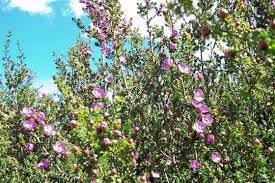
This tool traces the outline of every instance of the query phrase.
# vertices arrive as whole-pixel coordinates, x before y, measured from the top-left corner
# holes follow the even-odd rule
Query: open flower
[[[208,105],[206,104],[201,104],[199,107],[199,111],[202,113],[207,113],[208,111]]]
[[[56,135],[55,126],[53,125],[49,125],[47,124],[43,126],[43,133],[46,137],[55,136]]]
[[[195,123],[194,122],[193,129],[198,133],[204,133],[206,129],[206,124],[204,122],[198,121]]]
[[[105,82],[107,83],[111,83],[113,80],[113,76],[111,75],[109,75],[105,77]]]
[[[24,107],[21,113],[23,116],[28,117],[32,117],[36,114],[36,110],[32,108],[28,107]]]
[[[189,164],[190,168],[192,168],[194,170],[201,168],[200,167],[200,162],[197,160],[191,160],[190,162],[190,166]]]
[[[162,66],[163,69],[166,70],[170,69],[170,66],[171,68],[174,62],[173,59],[168,58],[166,59],[165,60]]]
[[[211,156],[211,160],[215,162],[215,163],[219,163],[221,160],[222,159],[220,153],[218,152],[214,152]]]
[[[91,109],[95,110],[96,109],[103,109],[103,107],[104,107],[102,103],[98,102],[96,102],[92,104]]]
[[[29,152],[33,152],[35,149],[35,148],[34,144],[30,143],[28,143],[25,148],[25,151]]]
[[[50,161],[47,157],[46,159],[44,159],[40,162],[37,164],[37,168],[47,170],[49,167]]]
[[[171,50],[175,50],[177,47],[178,46],[174,43],[170,41],[169,46],[169,47]]]
[[[195,100],[199,102],[203,101],[205,99],[204,92],[200,89],[195,89],[193,90],[194,98]]]
[[[214,121],[214,118],[209,114],[201,114],[201,118],[202,122],[204,122],[207,126],[211,126]]]
[[[103,98],[106,94],[106,93],[104,89],[99,87],[95,87],[92,92],[92,95],[93,93],[94,97],[99,98]]]
[[[67,145],[58,141],[53,144],[53,150],[56,152],[54,153],[65,155],[67,154]]]
[[[29,120],[23,122],[23,126],[22,126],[24,130],[29,132],[33,131],[36,127],[36,124],[34,120],[33,119],[29,119]]]
[[[111,144],[112,143],[110,139],[108,138],[104,138],[103,141],[103,145],[107,146]]]
[[[188,74],[191,74],[192,73],[192,69],[186,64],[184,63],[180,63],[178,66],[178,67],[180,71],[180,72]]]

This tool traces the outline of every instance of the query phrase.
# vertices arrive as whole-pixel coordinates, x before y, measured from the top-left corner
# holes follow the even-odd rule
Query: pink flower
[[[56,134],[55,128],[54,125],[49,125],[47,124],[43,126],[43,133],[46,137],[55,136]]]
[[[197,80],[203,80],[203,74],[201,72],[197,71],[196,70],[194,76],[196,81]]]
[[[165,60],[162,67],[165,71],[166,70],[170,69],[170,68],[173,64],[174,61],[172,59],[169,58],[165,59]]]
[[[42,122],[43,120],[44,122],[46,118],[45,117],[45,116],[43,112],[39,112],[37,115],[37,121]]]
[[[35,148],[34,144],[30,143],[28,143],[25,148],[25,151],[29,152],[33,152],[35,149]]]
[[[103,107],[104,107],[102,103],[98,102],[94,102],[96,103],[93,103],[91,107],[93,110],[98,109],[103,109]]]
[[[214,118],[209,114],[201,114],[202,123],[203,121],[207,126],[211,126],[214,121]]]
[[[117,137],[121,137],[122,135],[121,131],[119,130],[114,130],[114,135]]]
[[[171,50],[175,50],[177,47],[178,46],[174,43],[170,41],[169,46],[169,47]]]
[[[191,101],[193,106],[198,109],[200,108],[202,104],[193,98],[192,97],[192,101]]]
[[[111,75],[109,75],[105,77],[105,82],[110,83],[113,81],[113,76]]]
[[[219,163],[221,160],[222,159],[220,153],[218,152],[214,152],[211,156],[211,160],[215,162],[215,163]]]
[[[191,169],[196,170],[200,168],[200,162],[197,160],[191,160],[190,163],[190,168],[193,168]]]
[[[92,92],[92,95],[93,93],[94,97],[99,98],[103,98],[106,94],[105,90],[103,88],[95,87]]]
[[[192,69],[186,64],[184,63],[180,63],[178,66],[178,67],[180,71],[180,72],[188,74],[191,74],[192,73]]]
[[[32,119],[28,120],[23,122],[23,126],[22,126],[24,130],[29,132],[33,131],[36,127],[36,124],[34,120]]]
[[[119,61],[122,63],[126,63],[126,57],[124,53],[123,56],[122,54],[119,58]]]
[[[111,144],[111,140],[108,138],[104,138],[103,141],[103,145],[107,146]]]
[[[203,113],[207,113],[208,111],[208,105],[206,104],[201,104],[199,107],[200,112]]]
[[[28,117],[32,117],[36,114],[36,110],[32,108],[28,107],[24,107],[21,113],[23,116]]]
[[[176,29],[172,29],[172,35],[173,37],[177,37],[178,35],[178,31]]]
[[[195,100],[199,102],[203,101],[205,98],[203,91],[200,89],[195,89],[193,90],[194,98]]]
[[[102,122],[101,122],[97,128],[97,131],[100,132],[107,128],[108,124],[108,123],[104,121]]]
[[[98,180],[93,180],[89,183],[100,183],[100,181]]]
[[[40,162],[37,164],[37,168],[47,170],[49,167],[50,160],[46,158],[47,159],[44,159]]]
[[[151,176],[154,178],[160,178],[160,173],[158,172],[151,171]]]
[[[211,134],[207,136],[207,142],[210,143],[214,143],[216,140],[215,136]]]
[[[66,144],[61,143],[61,142],[58,141],[53,144],[53,150],[56,152],[54,153],[65,155],[67,154],[67,148]]]
[[[198,121],[195,123],[194,122],[193,129],[198,133],[204,133],[206,129],[206,124],[204,122]]]

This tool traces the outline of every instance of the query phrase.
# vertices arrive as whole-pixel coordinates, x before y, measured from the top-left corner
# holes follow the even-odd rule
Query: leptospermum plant
[[[32,165],[24,172],[35,172],[31,178],[42,181],[87,182],[239,182],[270,182],[272,178],[272,159],[274,136],[273,128],[274,74],[274,46],[273,6],[270,1],[259,2],[255,1],[230,2],[226,1],[175,1],[161,4],[151,0],[147,0],[138,4],[139,14],[145,21],[147,35],[141,35],[134,28],[135,21],[123,19],[119,0],[81,0],[92,26],[87,26],[79,20],[75,21],[88,38],[92,38],[92,46],[85,40],[79,40],[68,52],[67,61],[56,58],[57,72],[54,78],[59,90],[59,101],[55,102],[47,98],[22,105],[19,114],[19,139],[23,152],[16,156],[19,166]],[[154,25],[154,21],[162,17],[163,26]],[[100,57],[96,57],[95,50],[100,50]],[[96,69],[91,69],[91,64],[96,65]],[[31,181],[25,176],[22,180]]]

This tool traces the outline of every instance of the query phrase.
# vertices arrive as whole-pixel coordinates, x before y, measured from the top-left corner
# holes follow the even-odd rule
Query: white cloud
[[[58,93],[58,89],[56,85],[52,79],[48,79],[50,80],[40,80],[34,83],[34,87],[39,88],[39,92],[47,94],[54,94]]]
[[[31,13],[49,14],[52,13],[53,10],[52,9],[49,5],[50,3],[56,1],[54,0],[10,0],[9,3],[9,7],[14,8],[18,8],[23,11]]]
[[[85,6],[83,4],[79,3],[79,0],[70,0],[69,5],[71,12],[75,14],[74,15],[78,18],[79,18],[84,15],[83,9],[81,9]]]

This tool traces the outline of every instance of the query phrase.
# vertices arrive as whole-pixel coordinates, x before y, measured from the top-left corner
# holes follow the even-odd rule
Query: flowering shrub
[[[7,52],[10,40],[10,35],[6,45],[6,54],[4,58],[5,79],[0,84],[0,99],[5,102],[0,104],[1,140],[1,169],[0,174],[1,180],[16,182],[20,181],[55,182],[273,182],[274,167],[272,162],[274,143],[274,61],[275,55],[273,3],[269,1],[197,1],[178,1],[162,4],[147,0],[138,4],[140,14],[145,20],[147,28],[147,35],[143,36],[135,29],[132,21],[121,18],[122,11],[118,0],[80,0],[85,5],[84,9],[93,26],[86,26],[79,20],[75,20],[81,31],[93,40],[94,47],[84,39],[77,41],[75,45],[69,49],[66,61],[56,56],[55,62],[58,70],[54,78],[59,90],[58,100],[54,101],[53,96],[39,95],[31,86],[31,73],[23,63],[24,56],[19,57],[18,64],[23,67],[14,68],[15,62],[11,62]],[[153,24],[154,20],[162,17],[165,25],[161,27]],[[102,54],[98,59],[94,53],[97,49]],[[92,69],[91,64],[97,67]]]

